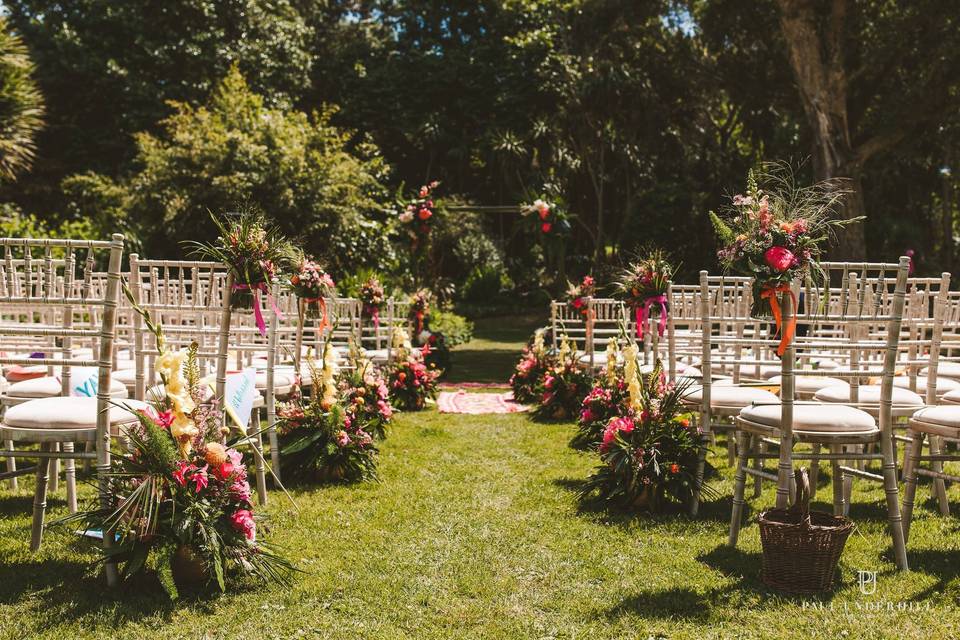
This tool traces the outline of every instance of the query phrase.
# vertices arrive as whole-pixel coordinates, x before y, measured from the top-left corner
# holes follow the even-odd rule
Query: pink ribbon
[[[252,292],[254,303],[253,307],[254,309],[255,322],[262,337],[266,337],[266,325],[261,311],[260,296],[261,292],[266,294],[268,303],[278,318],[282,320],[284,316],[278,307],[266,284],[262,282],[255,285],[233,284],[233,291],[243,291],[248,290]]]
[[[642,339],[645,324],[650,315],[650,307],[655,304],[659,304],[660,308],[660,313],[658,325],[658,336],[663,337],[667,321],[667,309],[666,304],[667,300],[665,294],[648,297],[641,306],[635,308],[636,336]]]

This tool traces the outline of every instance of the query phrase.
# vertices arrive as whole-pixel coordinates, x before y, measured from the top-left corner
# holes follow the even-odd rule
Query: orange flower
[[[679,471],[679,465],[677,464],[672,464],[670,468],[670,472],[673,474],[677,474]]]
[[[226,462],[228,458],[224,445],[214,442],[208,442],[205,446],[204,457],[205,461],[210,465],[214,467],[218,467]]]
[[[689,427],[690,423],[689,419],[684,418],[679,420],[679,424],[684,427]]]
[[[423,208],[419,210],[418,215],[419,219],[424,221],[428,219],[433,215],[431,211],[427,208]]]

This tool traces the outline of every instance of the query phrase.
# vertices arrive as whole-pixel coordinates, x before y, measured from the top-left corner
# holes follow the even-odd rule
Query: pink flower
[[[592,412],[590,408],[587,408],[582,411],[581,416],[581,421],[586,422],[590,422],[593,418]]]
[[[753,203],[753,198],[750,196],[744,196],[740,194],[733,196],[733,204],[736,206],[744,206],[749,205]]]
[[[773,246],[764,253],[764,259],[766,264],[774,270],[780,272],[784,272],[796,264],[796,258],[791,251],[783,247],[777,246]]]
[[[337,443],[340,447],[344,447],[350,444],[350,438],[346,431],[340,430],[337,435]]]
[[[544,386],[547,390],[552,388],[555,381],[555,376],[551,376],[547,375],[544,382]]]
[[[256,533],[256,525],[251,511],[246,509],[239,509],[230,516],[231,524],[237,531],[242,532],[249,541],[255,541]]]
[[[172,476],[177,483],[181,486],[185,486],[187,481],[187,474],[192,471],[196,470],[196,466],[185,461],[181,461],[177,469],[173,471]]]
[[[234,465],[230,462],[226,462],[216,467],[214,467],[213,472],[216,477],[221,480],[226,480],[233,474],[235,469]]]
[[[242,454],[236,450],[232,448],[227,450],[227,455],[233,465],[238,466],[242,465]]]
[[[595,281],[593,277],[589,275],[588,275],[584,277],[582,284],[585,288],[593,287],[595,283]]]
[[[207,471],[209,465],[205,465],[202,468],[196,469],[195,473],[191,476],[191,480],[195,482],[196,493],[199,493],[200,491],[208,486],[209,480]]]
[[[620,432],[627,433],[632,432],[635,426],[634,422],[630,418],[624,417],[618,417],[611,420],[608,424],[604,432],[602,442],[600,446],[600,452],[603,453],[607,451],[612,443]]]
[[[550,211],[548,206],[544,205],[539,208],[538,214],[541,220],[544,221],[549,217]]]
[[[429,195],[429,188],[426,186],[422,186],[419,191],[419,197],[423,198]]]
[[[249,502],[251,495],[251,488],[249,484],[246,480],[237,480],[230,486],[229,491],[232,498],[237,501]]]

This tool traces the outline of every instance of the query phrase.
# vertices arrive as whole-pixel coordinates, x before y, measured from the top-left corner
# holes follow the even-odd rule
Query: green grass
[[[543,325],[542,313],[529,315],[482,318],[475,320],[475,330],[473,339],[469,342],[458,346],[453,350],[453,369],[442,381],[452,383],[468,381],[506,384],[518,359],[521,350],[535,329]]]
[[[567,449],[572,424],[539,425],[522,416],[444,416],[431,412],[401,415],[382,449],[382,482],[294,491],[299,513],[277,492],[271,492],[272,540],[285,547],[289,556],[306,571],[290,589],[246,586],[234,594],[169,604],[154,579],[143,578],[111,593],[86,565],[95,556],[69,532],[50,530],[39,554],[28,552],[30,493],[27,485],[16,495],[0,489],[0,638],[590,638],[839,638],[958,637],[960,625],[955,609],[960,592],[960,539],[957,519],[937,516],[924,487],[909,551],[914,573],[893,572],[879,487],[857,482],[853,514],[860,530],[851,536],[841,563],[843,584],[830,599],[785,598],[768,592],[758,580],[760,561],[757,525],[745,527],[738,550],[724,547],[732,486],[722,458],[714,460],[723,473],[716,486],[726,498],[706,505],[696,521],[677,514],[631,516],[578,509],[574,494],[594,464],[594,457]],[[877,594],[864,597],[856,585],[856,569],[879,571]],[[862,612],[864,605],[908,601],[920,611]],[[774,492],[769,486],[753,509],[769,504]],[[63,501],[54,501],[52,516],[64,514]]]

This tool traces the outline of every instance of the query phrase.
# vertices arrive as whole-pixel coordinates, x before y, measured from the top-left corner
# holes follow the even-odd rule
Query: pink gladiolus
[[[200,492],[200,491],[208,486],[209,480],[207,471],[209,465],[204,465],[204,467],[197,469],[190,479],[195,483],[196,494]]]
[[[796,258],[792,252],[784,247],[775,246],[768,249],[764,254],[764,259],[767,265],[774,270],[780,272],[784,272],[796,264]]]
[[[244,502],[248,502],[252,496],[250,484],[245,480],[241,481],[236,481],[229,487],[229,493],[234,500]]]
[[[232,526],[238,531],[242,532],[249,541],[254,541],[256,536],[256,525],[251,510],[239,509],[232,514],[230,518]]]

